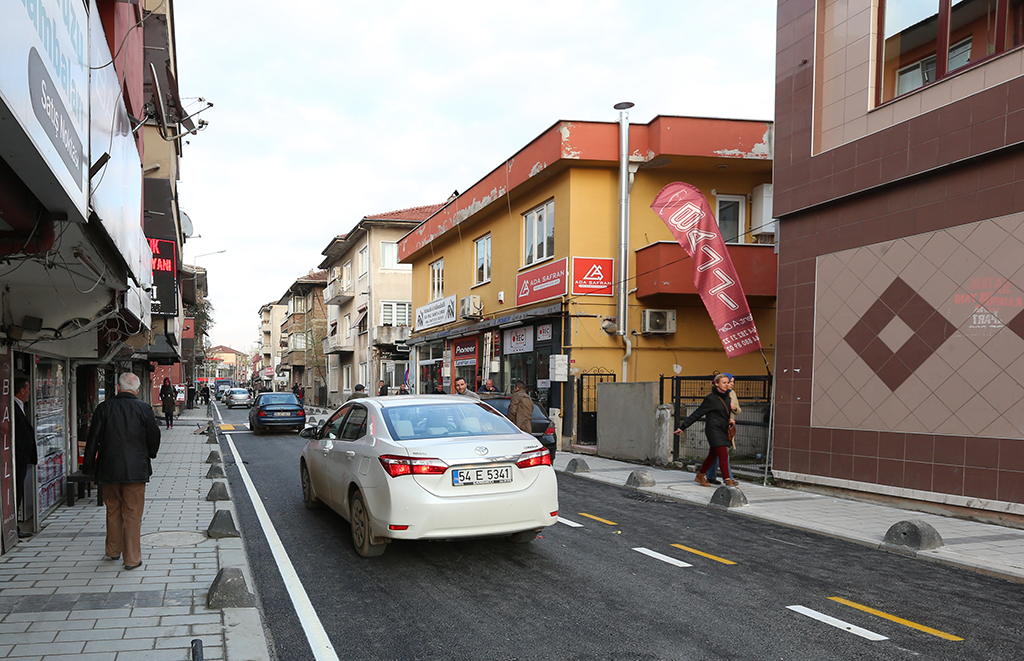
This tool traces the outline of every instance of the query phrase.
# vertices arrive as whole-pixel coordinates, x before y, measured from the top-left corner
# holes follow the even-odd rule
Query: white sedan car
[[[531,542],[540,530],[556,522],[558,512],[557,485],[548,450],[534,437],[523,432],[487,404],[461,397],[428,395],[363,398],[346,403],[317,428],[308,428],[301,433],[308,440],[300,458],[300,476],[305,507],[313,508],[325,503],[350,522],[354,547],[361,557],[380,556],[392,539],[446,539],[506,535],[511,542]]]

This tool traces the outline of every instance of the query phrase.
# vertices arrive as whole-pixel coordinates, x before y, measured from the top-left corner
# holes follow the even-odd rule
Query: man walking
[[[523,380],[518,380],[513,383],[513,388],[507,416],[518,428],[527,433],[532,433],[532,425],[533,403],[526,389],[526,384]]]
[[[142,566],[140,530],[145,498],[145,489],[152,473],[151,460],[156,457],[160,444],[160,430],[150,406],[137,398],[141,384],[139,377],[127,371],[118,377],[118,394],[96,406],[90,426],[82,469],[83,474],[95,475],[96,484],[101,485],[106,509],[106,532],[105,555],[108,560],[123,558],[125,570],[132,570]]]
[[[468,389],[468,385],[463,377],[457,377],[454,382],[455,395],[464,396],[471,399],[480,400],[479,396],[474,392]]]
[[[33,426],[29,421],[25,412],[24,407],[30,396],[29,380],[23,377],[18,377],[14,379],[15,413],[15,437],[16,441],[15,452],[17,504],[18,510],[22,507],[25,497],[25,479],[29,465],[34,465],[38,463],[38,455]],[[32,533],[24,532],[19,529],[18,534],[19,538],[26,538],[31,537]]]

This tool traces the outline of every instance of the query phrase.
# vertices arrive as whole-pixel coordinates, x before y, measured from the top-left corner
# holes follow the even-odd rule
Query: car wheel
[[[262,431],[260,427],[257,425],[252,425],[251,423],[251,430],[254,435],[261,435]]]
[[[350,513],[350,521],[354,548],[360,557],[376,557],[382,555],[386,549],[386,544],[372,544],[372,534],[368,510],[360,492],[356,491],[351,498]]]
[[[322,502],[314,496],[311,481],[306,464],[303,462],[300,467],[300,478],[304,504],[307,509],[316,509],[321,508]]]
[[[536,538],[539,531],[535,530],[525,531],[507,536],[507,540],[512,543],[523,544],[531,542]]]

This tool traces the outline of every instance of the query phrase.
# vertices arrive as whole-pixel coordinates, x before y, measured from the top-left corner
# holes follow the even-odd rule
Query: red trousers
[[[717,447],[710,447],[708,455],[702,464],[700,470],[700,474],[706,474],[716,456],[719,460],[719,468],[723,477],[731,476],[728,460],[729,460],[728,446],[719,446]]]
[[[106,529],[105,554],[109,557],[116,558],[122,556],[125,566],[133,566],[141,563],[141,523],[144,507],[146,482],[102,484],[103,497],[106,507]]]

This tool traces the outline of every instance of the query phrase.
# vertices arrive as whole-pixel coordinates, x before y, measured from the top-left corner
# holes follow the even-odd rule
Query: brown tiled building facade
[[[914,3],[891,0],[784,0],[779,3],[774,211],[780,220],[776,414],[773,473],[784,479],[1001,512],[1024,514],[1024,52],[1024,2],[935,2],[935,15],[903,16]]]

